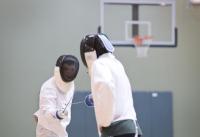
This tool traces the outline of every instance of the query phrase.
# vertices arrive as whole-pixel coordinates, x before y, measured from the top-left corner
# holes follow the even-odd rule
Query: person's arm
[[[40,109],[41,110],[43,114],[49,113],[55,117],[56,115],[56,92],[55,93],[54,89],[50,88],[42,88],[40,92],[40,99],[39,103]]]
[[[65,118],[67,115],[67,111],[58,110],[56,105],[57,103],[56,104],[57,97],[55,89],[51,88],[42,88],[41,92],[40,93],[40,110],[41,110],[43,114],[47,114],[47,113],[51,114],[54,118],[60,119],[60,120]]]
[[[113,92],[114,88],[114,84],[112,75],[110,71],[104,64],[94,63],[91,75],[91,81],[92,93],[94,101],[96,119],[99,127],[105,127],[110,125],[113,119],[114,105],[114,97]]]
[[[67,102],[65,104],[64,108],[61,110],[57,111],[57,117],[60,119],[66,119],[67,118],[70,123],[71,117],[71,109],[73,97],[73,92],[68,92],[67,97],[68,95],[68,99],[66,100]]]

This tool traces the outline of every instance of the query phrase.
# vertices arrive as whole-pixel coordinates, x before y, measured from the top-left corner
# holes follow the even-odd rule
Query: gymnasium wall
[[[38,108],[38,97],[41,84],[52,75],[55,62],[58,56],[66,53],[76,55],[80,60],[79,47],[80,41],[85,34],[91,33],[95,33],[99,24],[99,0],[7,0],[0,0],[0,62],[1,66],[0,71],[0,137],[35,137],[35,123],[33,122],[32,115]],[[199,74],[200,67],[199,54],[200,48],[199,44],[200,26],[200,6],[188,6],[188,0],[177,0],[176,9],[177,14],[176,18],[178,30],[178,46],[175,48],[152,48],[149,52],[149,58],[143,59],[137,59],[135,49],[129,48],[116,48],[115,54],[118,59],[122,61],[127,71],[132,85],[135,90],[142,91],[172,91],[173,95],[173,109],[174,137],[199,137],[200,123],[199,117],[200,115],[199,99],[200,95],[200,72]],[[81,62],[80,70],[76,81],[76,90],[81,91],[90,90],[89,79],[85,68]]]

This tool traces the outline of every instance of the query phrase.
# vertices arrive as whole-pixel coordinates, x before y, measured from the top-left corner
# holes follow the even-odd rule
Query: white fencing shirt
[[[74,91],[74,82],[71,82],[70,85],[69,91],[65,94],[58,89],[55,83],[54,77],[52,77],[49,79],[42,85],[40,93],[39,106],[39,110],[34,114],[38,119],[38,124],[40,128],[37,128],[36,131],[36,136],[39,137],[44,137],[41,135],[45,134],[40,132],[48,132],[46,131],[52,132],[52,136],[56,134],[59,137],[68,137],[68,135],[66,131],[66,127],[69,125],[71,118],[71,108]],[[66,105],[68,105],[67,106],[66,110],[68,114],[67,117],[61,120],[60,120],[56,117],[56,113],[58,110],[62,110],[64,109]],[[41,130],[41,128],[43,128],[46,130]]]
[[[104,127],[108,126],[113,122],[121,120],[129,119],[136,120],[136,113],[133,104],[132,91],[130,83],[126,73],[122,64],[116,59],[114,55],[110,53],[102,54],[97,60],[96,59],[92,65],[91,72],[91,84],[93,99],[94,97],[95,113],[96,117],[98,126],[104,126]]]

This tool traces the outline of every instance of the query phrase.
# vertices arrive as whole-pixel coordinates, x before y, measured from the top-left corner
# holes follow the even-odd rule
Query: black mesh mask
[[[86,35],[82,40],[80,44],[80,53],[83,64],[87,67],[87,64],[85,58],[85,54],[84,56],[85,52],[86,52],[94,51],[95,49],[97,56],[97,58],[103,54],[106,53],[111,52],[111,51],[107,49],[106,45],[103,43],[101,38],[99,37],[102,35],[106,37],[107,38],[104,34],[89,34],[91,35]]]
[[[73,81],[76,77],[78,73],[79,69],[79,62],[77,58],[75,56],[71,55],[62,55],[57,59],[56,66],[60,68],[60,73],[61,77],[64,82],[69,82]]]

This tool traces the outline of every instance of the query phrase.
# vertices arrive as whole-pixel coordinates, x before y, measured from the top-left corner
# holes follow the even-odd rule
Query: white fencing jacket
[[[91,72],[91,85],[92,93],[94,101],[95,109],[95,113],[97,121],[98,127],[107,127],[113,122],[121,120],[129,119],[136,120],[136,115],[135,110],[133,104],[132,91],[129,80],[122,64],[116,59],[114,55],[110,53],[102,54],[97,60],[96,59],[92,65]]]
[[[50,131],[49,132],[50,136],[54,137],[56,134],[56,137],[68,137],[68,135],[66,131],[66,127],[69,125],[71,118],[71,107],[74,91],[74,82],[71,82],[70,85],[69,91],[65,94],[62,92],[60,92],[55,83],[55,81],[54,77],[53,77],[49,79],[42,85],[40,93],[39,106],[39,110],[35,113],[34,114],[38,119],[37,127],[36,132],[36,137],[49,137],[46,132]],[[61,110],[62,110],[65,108],[66,104],[68,104],[66,110],[66,112],[69,114],[64,119],[60,120],[56,117],[56,111]],[[43,128],[44,130],[40,129]],[[52,136],[51,134],[52,132]]]

